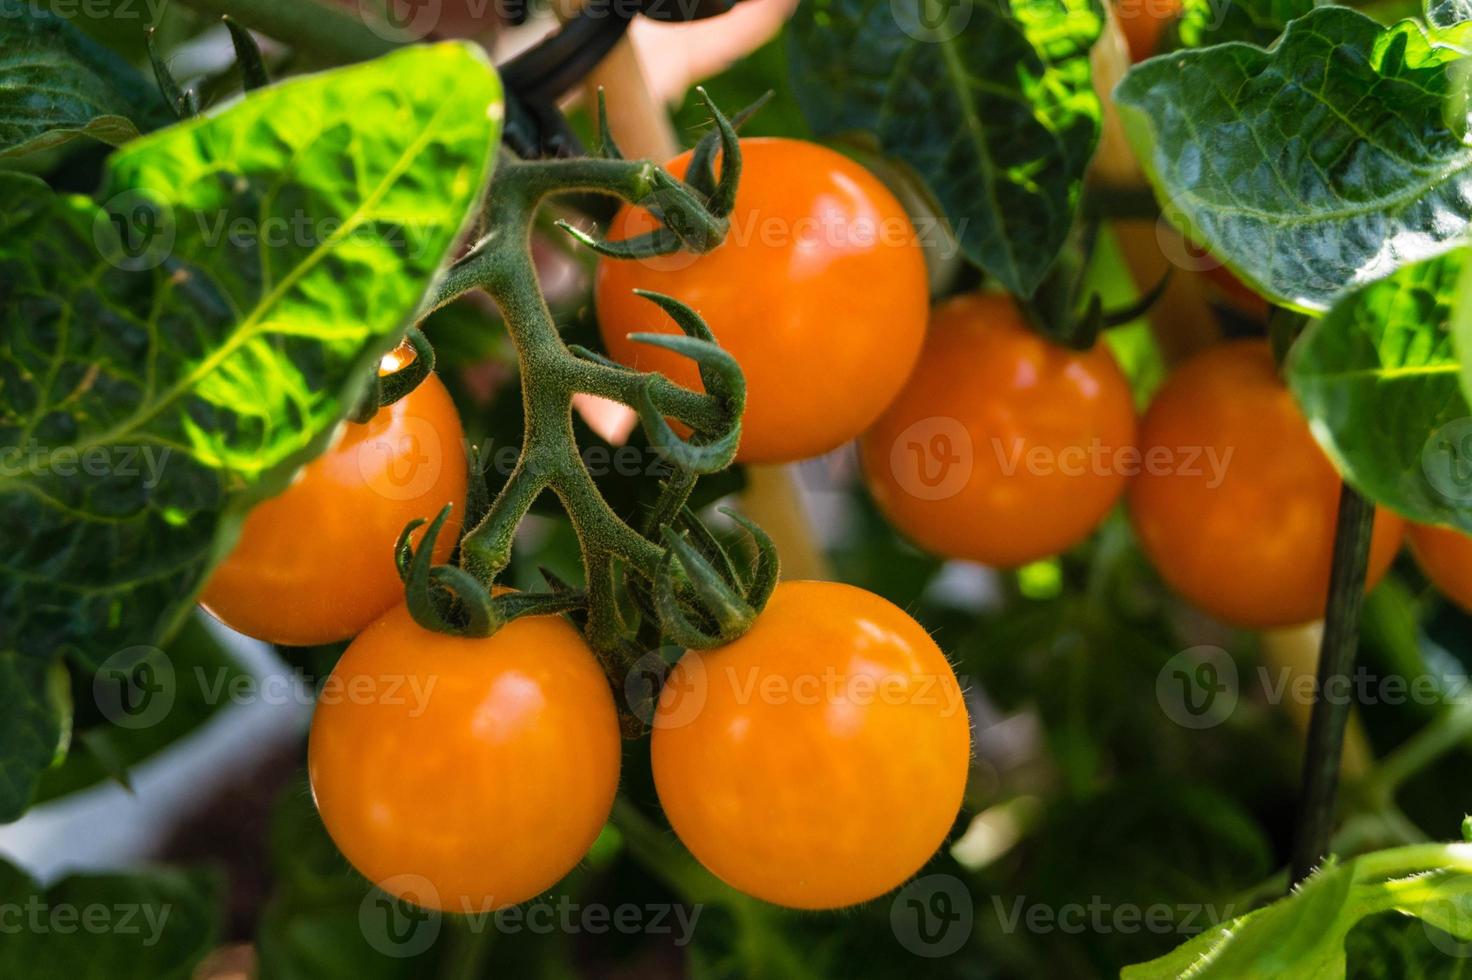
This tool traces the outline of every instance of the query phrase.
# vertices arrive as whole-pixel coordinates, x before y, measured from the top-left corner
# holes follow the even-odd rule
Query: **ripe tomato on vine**
[[[906,386],[859,443],[865,483],[884,514],[904,535],[932,553],[1011,568],[1059,552],[1079,542],[1098,525],[1123,492],[1134,448],[1136,419],[1130,388],[1108,348],[1101,341],[1088,351],[1068,350],[1029,330],[1013,300],[999,293],[958,296],[938,306],[932,316],[924,349]]]
[[[535,897],[563,877],[583,857],[607,820],[618,784],[622,738],[609,684],[593,653],[574,627],[556,616],[522,616],[485,639],[456,637],[423,629],[400,604],[361,633],[339,660],[323,689],[312,722],[308,760],[312,793],[327,830],[349,861],[371,881],[418,904],[464,914],[504,908]]]
[[[214,571],[200,598],[205,610],[244,634],[286,645],[320,644],[351,638],[403,597],[403,585],[394,564],[394,545],[408,521],[433,518],[445,504],[453,505],[454,525],[436,543],[436,560],[448,559],[467,494],[467,468],[463,432],[457,411],[442,383],[431,373],[410,394],[379,410],[368,423],[347,422],[338,444],[306,466],[287,490],[251,509],[231,552]]]
[[[749,390],[737,460],[752,463],[790,462],[832,450],[860,434],[895,396],[916,361],[924,335],[929,296],[924,255],[905,210],[891,192],[862,166],[827,148],[791,139],[742,139],[743,170],[726,240],[703,256],[685,253],[638,260],[602,258],[594,292],[604,346],[617,361],[642,370],[658,370],[683,385],[699,389],[700,379],[692,363],[671,352],[627,339],[633,332],[677,332],[673,321],[655,312],[633,290],[649,290],[678,297],[704,317],[719,343],[741,364]],[[612,223],[610,240],[623,240],[654,230],[656,221],[645,208],[624,207]],[[672,175],[683,176],[692,156],[688,152],[668,164]]]
[[[1266,341],[1235,341],[1210,348],[1178,367],[1156,394],[1141,424],[1140,447],[1145,466],[1129,485],[1128,507],[1140,544],[1168,585],[1194,604],[1229,623],[1256,628],[1291,626],[1320,618],[1327,598],[1341,480],[1281,380]],[[1404,521],[1384,508],[1376,509],[1366,588],[1372,587],[1387,570],[1402,540]]]
[[[948,661],[924,629],[898,607],[865,590],[837,583],[797,581],[782,583],[748,633],[722,648],[687,652],[670,673],[653,720],[651,755],[659,800],[678,836],[705,866],[735,888],[777,904],[808,909],[838,908],[866,901],[898,887],[936,851],[956,819],[969,771],[970,735],[962,692]]]

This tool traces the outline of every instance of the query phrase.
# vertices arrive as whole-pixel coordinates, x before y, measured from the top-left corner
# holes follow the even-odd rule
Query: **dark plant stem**
[[[1341,486],[1328,599],[1317,676],[1317,698],[1312,710],[1305,755],[1300,806],[1292,856],[1290,884],[1295,885],[1307,878],[1327,853],[1333,824],[1340,763],[1346,727],[1353,707],[1350,678],[1357,647],[1374,513],[1373,505],[1347,484]]]

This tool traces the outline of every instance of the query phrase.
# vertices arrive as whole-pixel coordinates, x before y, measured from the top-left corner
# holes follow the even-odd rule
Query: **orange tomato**
[[[1139,540],[1165,581],[1187,600],[1224,621],[1255,629],[1303,624],[1321,616],[1326,602],[1341,478],[1316,442],[1278,373],[1266,341],[1237,341],[1210,348],[1179,367],[1158,392],[1144,419],[1141,432],[1142,472],[1133,479],[1128,494],[1129,511]],[[1374,585],[1389,567],[1403,535],[1403,521],[1382,507],[1376,511],[1367,587]]]
[[[431,374],[413,392],[377,413],[367,424],[346,423],[343,438],[331,449],[307,465],[288,489],[254,507],[245,519],[238,542],[207,583],[200,600],[206,610],[233,629],[270,642],[292,645],[322,644],[352,637],[401,599],[404,593],[393,559],[393,547],[406,524],[417,518],[433,519],[447,502],[455,507],[436,543],[435,561],[445,562],[453,549],[467,494],[467,469],[461,424],[450,396],[438,378]]]
[[[608,819],[617,787],[622,743],[609,683],[581,635],[559,616],[522,617],[487,638],[454,637],[422,629],[401,604],[363,631],[345,651],[319,696],[309,740],[309,775],[315,803],[334,842],[357,869],[385,891],[423,906],[461,913],[488,911],[528,900],[556,883],[582,858]]]
[[[782,582],[749,632],[721,649],[685,653],[667,679],[655,714],[651,747],[654,779],[661,803],[677,835],[705,866],[730,885],[766,901],[797,908],[834,908],[862,902],[899,886],[922,866],[947,836],[960,806],[969,768],[969,728],[961,690],[945,657],[924,629],[903,611],[872,593],[840,583]]]
[[[1061,347],[1029,330],[1012,300],[996,293],[956,297],[935,309],[921,359],[901,393],[859,444],[865,481],[888,520],[918,545],[936,554],[1010,567],[1059,552],[1088,536],[1123,493],[1136,433],[1136,418],[1129,386],[1105,344],[1082,353]]]
[[[1180,16],[1183,7],[1182,0],[1114,0],[1114,14],[1125,39],[1132,62],[1138,63],[1154,55],[1159,47],[1161,37],[1169,24]]]
[[[1439,591],[1463,609],[1472,612],[1472,537],[1453,528],[1408,523],[1407,533],[1411,550],[1419,566]]]
[[[743,139],[743,173],[727,239],[706,255],[683,253],[647,260],[600,260],[595,297],[602,338],[612,358],[640,370],[658,370],[684,386],[700,391],[698,372],[689,359],[626,339],[632,331],[678,332],[672,320],[632,290],[643,289],[669,294],[700,312],[719,341],[741,364],[749,391],[737,460],[754,464],[789,461],[827,452],[855,437],[874,420],[904,383],[922,343],[928,300],[925,260],[900,202],[866,169],[826,147],[785,139]],[[613,222],[609,237],[621,240],[655,229],[655,219],[642,208],[624,207]],[[690,153],[669,164],[670,173],[683,177]]]

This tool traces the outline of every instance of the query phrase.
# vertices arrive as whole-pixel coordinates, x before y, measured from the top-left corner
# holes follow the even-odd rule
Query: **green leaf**
[[[1347,480],[1365,495],[1416,521],[1472,527],[1472,479],[1466,478],[1461,439],[1472,436],[1472,416],[1459,383],[1460,368],[1450,325],[1464,253],[1460,251],[1411,266],[1346,296],[1325,317],[1310,324],[1291,351],[1287,364],[1287,380],[1315,435]]]
[[[0,0],[0,159],[46,149],[85,135],[116,146],[171,120],[155,88],[121,58],[92,41],[67,22],[22,0]]]
[[[0,944],[0,977],[48,976],[87,980],[187,980],[216,943],[222,886],[212,873],[161,870],[132,874],[75,875],[44,890],[17,868],[0,859],[0,907],[7,911],[4,942]]]
[[[48,689],[50,666],[45,660],[23,656],[13,651],[0,651],[0,703],[6,707],[0,714],[0,822],[12,820],[19,816],[31,798],[38,778],[53,763],[64,736],[64,718]]]
[[[1414,917],[1462,942],[1472,937],[1472,844],[1425,844],[1375,852],[1323,868],[1286,898],[1203,932],[1161,958],[1123,969],[1121,980],[1166,980],[1286,976],[1291,977],[1344,978],[1346,969],[1345,938],[1358,922],[1370,916],[1393,911]],[[1456,942],[1447,953],[1463,948]]]
[[[213,562],[228,548],[248,507],[285,487],[296,469],[324,448],[381,357],[400,337],[463,228],[485,184],[501,116],[499,83],[479,49],[460,44],[411,47],[373,62],[299,79],[251,93],[230,106],[131,143],[111,157],[100,207],[85,198],[54,195],[36,179],[0,172],[0,508],[0,652],[47,663],[64,654],[88,671],[134,645],[158,645],[182,621]],[[18,781],[0,799],[0,814],[13,816],[25,802]],[[7,767],[18,763],[8,747],[0,746]]]
[[[1448,68],[1460,53],[1436,43],[1412,20],[1385,29],[1363,14],[1343,7],[1322,7],[1295,21],[1271,50],[1236,43],[1161,56],[1134,67],[1115,92],[1127,130],[1167,216],[1267,298],[1305,310],[1325,310],[1345,289],[1389,275],[1399,267],[1444,252],[1465,238],[1472,212],[1472,148],[1467,145],[1465,116],[1449,127],[1444,109],[1457,84]]]
[[[926,15],[903,17],[910,5],[883,0],[810,0],[800,5],[789,28],[791,74],[799,103],[819,137],[855,130],[873,132],[885,152],[909,165],[922,177],[948,217],[967,257],[1016,294],[1032,295],[1064,245],[1078,205],[1082,178],[1099,133],[1100,105],[1092,87],[1088,53],[1102,26],[1099,7],[1088,0],[960,0],[945,6],[939,28],[926,26]],[[915,0],[915,9],[931,12],[932,0]]]
[[[1316,5],[1314,0],[1184,0],[1180,17],[1173,26],[1175,35],[1173,47],[1195,48],[1235,41],[1267,46],[1281,35],[1289,22],[1310,12]]]
[[[81,692],[92,704],[94,717],[84,718],[74,736],[77,748],[68,755],[64,763],[43,772],[32,804],[46,802],[111,778],[129,788],[128,770],[201,727],[229,702],[229,691],[245,674],[204,622],[203,613],[190,616],[162,652],[167,666],[155,695],[165,700],[157,705],[131,699],[132,715],[117,715],[122,702],[110,696],[105,685],[117,683],[118,677],[106,671],[96,676],[93,689]],[[106,703],[107,711],[96,711],[96,703]]]

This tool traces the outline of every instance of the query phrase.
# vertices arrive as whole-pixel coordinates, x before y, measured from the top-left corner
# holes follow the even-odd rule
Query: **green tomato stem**
[[[1459,701],[1451,706],[1385,758],[1364,786],[1364,791],[1372,801],[1382,805],[1391,801],[1397,789],[1413,776],[1454,748],[1467,743],[1472,737],[1472,701]]]
[[[710,440],[689,454],[702,462],[722,447],[720,432],[733,447],[745,390],[737,368],[726,364],[734,391],[699,392],[681,388],[662,376],[637,372],[568,346],[563,342],[537,280],[530,238],[539,208],[553,195],[570,192],[603,193],[636,203],[654,197],[663,223],[680,231],[680,242],[708,248],[720,243],[728,225],[696,192],[647,161],[588,159],[522,161],[508,155],[498,162],[481,219],[486,235],[443,276],[421,314],[425,315],[473,289],[484,289],[498,306],[516,350],[522,385],[524,425],[520,455],[513,473],[484,516],[461,540],[461,567],[487,588],[509,564],[516,529],[542,491],[550,490],[561,500],[579,540],[586,570],[589,640],[605,656],[617,648],[623,631],[615,590],[620,562],[651,582],[665,569],[664,547],[627,524],[601,495],[575,440],[572,401],[578,393],[598,395],[639,409],[646,422],[672,417]],[[680,338],[674,344],[694,345],[703,368],[714,355],[707,339]],[[725,633],[741,632],[751,616],[744,623],[722,623]],[[663,302],[664,309],[684,313],[683,308]],[[660,315],[652,302],[651,317]]]

